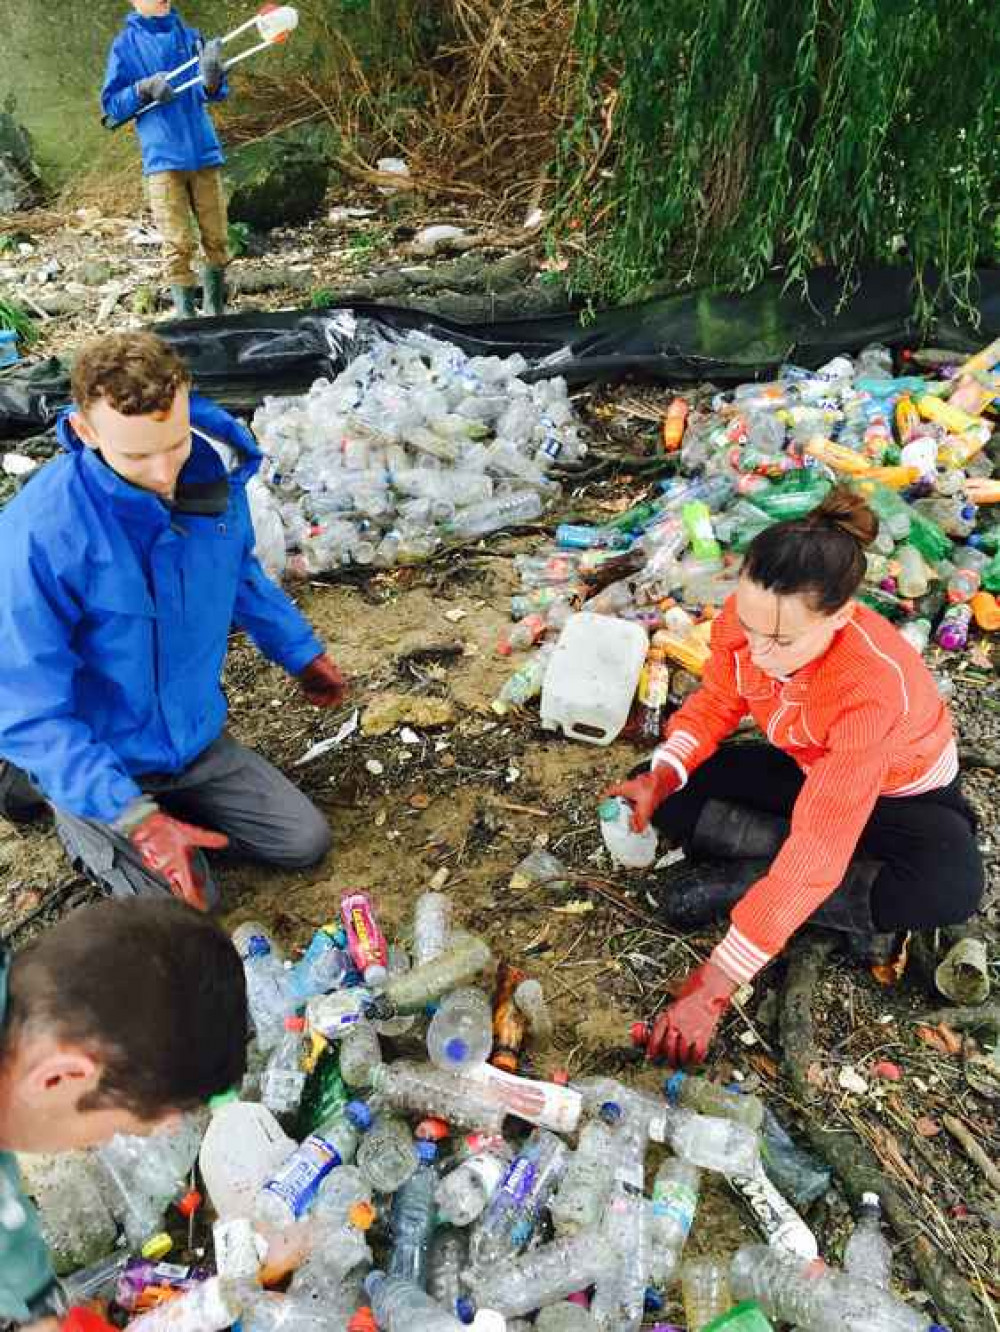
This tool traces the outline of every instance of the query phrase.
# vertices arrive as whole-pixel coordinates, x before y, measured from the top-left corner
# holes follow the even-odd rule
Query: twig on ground
[[[956,1140],[969,1158],[977,1167],[994,1188],[1000,1191],[1000,1170],[990,1159],[968,1128],[957,1117],[946,1113],[942,1118],[942,1122],[947,1130]]]

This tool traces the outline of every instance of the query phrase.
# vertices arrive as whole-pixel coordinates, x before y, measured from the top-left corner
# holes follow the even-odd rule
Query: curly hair
[[[135,416],[168,413],[179,390],[191,384],[191,374],[184,362],[171,346],[156,334],[141,332],[109,335],[90,341],[82,348],[74,360],[71,377],[73,396],[81,412],[102,398],[123,416]]]

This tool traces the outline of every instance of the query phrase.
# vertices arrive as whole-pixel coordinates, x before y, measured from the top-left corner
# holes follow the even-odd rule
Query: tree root
[[[887,1219],[911,1255],[921,1281],[952,1332],[981,1332],[985,1325],[983,1306],[974,1288],[921,1231],[915,1219],[911,1202],[882,1169],[872,1151],[847,1130],[824,1127],[817,1115],[806,1119],[805,1131],[812,1147],[834,1170],[856,1202],[866,1190],[880,1195]],[[816,1099],[817,1091],[807,1078],[810,1065],[819,1057],[814,1040],[811,1000],[830,946],[826,941],[803,940],[790,954],[788,971],[782,995],[780,1025],[784,1066],[799,1099],[806,1104]]]

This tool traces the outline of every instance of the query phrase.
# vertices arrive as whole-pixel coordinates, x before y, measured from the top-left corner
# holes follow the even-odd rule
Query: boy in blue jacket
[[[205,102],[222,100],[229,94],[219,39],[205,43],[198,31],[185,25],[168,0],[131,0],[133,11],[110,48],[101,100],[106,123],[116,124],[144,111],[135,121],[154,220],[163,237],[165,277],[180,317],[195,316],[196,280],[192,265],[195,249],[189,214],[196,218],[207,263],[203,272],[204,314],[223,314],[225,301],[225,268],[229,261],[227,211],[221,172],[224,156]],[[202,83],[176,94],[166,73],[198,55]],[[179,83],[193,76],[193,67],[177,78]]]
[[[255,541],[245,488],[262,461],[251,432],[213,403],[190,393],[188,368],[161,338],[145,333],[103,336],[80,351],[72,372],[75,406],[60,416],[57,435],[66,454],[46,465],[0,515],[0,756],[28,777],[54,810],[57,832],[73,862],[116,896],[172,893],[195,906],[211,905],[216,895],[202,851],[227,845],[267,863],[294,868],[319,862],[330,846],[330,829],[318,809],[271,764],[224,733],[227,709],[220,678],[232,629],[245,629],[263,654],[300,680],[308,700],[321,707],[339,705],[346,691],[344,679],[291,599],[265,575],[253,552]]]

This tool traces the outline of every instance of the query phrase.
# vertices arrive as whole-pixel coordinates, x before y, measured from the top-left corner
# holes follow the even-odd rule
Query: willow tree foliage
[[[577,112],[560,151],[558,234],[577,235],[575,277],[579,285],[610,299],[627,299],[656,277],[699,278],[748,287],[777,265],[794,281],[819,262],[838,265],[847,279],[859,262],[903,259],[938,266],[959,296],[967,295],[974,267],[1000,259],[1000,145],[996,136],[1000,93],[1000,25],[995,8],[978,0],[579,0],[575,38],[578,57]]]

